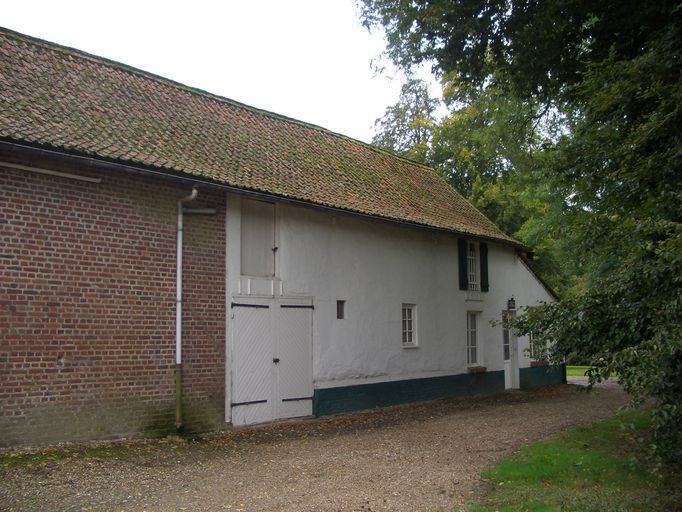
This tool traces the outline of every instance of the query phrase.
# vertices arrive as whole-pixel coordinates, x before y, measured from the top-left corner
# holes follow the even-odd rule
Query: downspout
[[[182,403],[182,295],[182,272],[183,250],[183,204],[194,200],[197,196],[198,192],[196,186],[188,196],[177,201],[177,236],[176,259],[176,334],[175,367],[174,378],[175,376],[175,424],[177,432],[181,432],[183,424]]]

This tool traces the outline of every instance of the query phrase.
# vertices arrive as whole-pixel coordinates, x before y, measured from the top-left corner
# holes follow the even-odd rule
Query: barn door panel
[[[277,313],[277,346],[276,357],[279,361],[277,365],[276,400],[277,418],[287,418],[311,415],[313,387],[312,382],[312,305],[290,304],[280,304]]]
[[[242,199],[241,232],[241,274],[247,276],[273,277],[275,273],[275,204],[257,200]]]
[[[231,409],[233,425],[243,425],[273,420],[273,395],[272,391],[273,371],[273,337],[271,317],[271,308],[266,304],[242,303],[233,304],[233,336],[232,397]]]

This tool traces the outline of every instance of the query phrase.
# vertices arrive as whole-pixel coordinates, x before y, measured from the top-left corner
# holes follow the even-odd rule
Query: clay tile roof
[[[0,139],[122,163],[189,175],[212,182],[359,213],[493,239],[521,247],[478,211],[430,168],[393,155],[369,145],[315,126],[257,109],[158,77],[130,67],[0,28]]]

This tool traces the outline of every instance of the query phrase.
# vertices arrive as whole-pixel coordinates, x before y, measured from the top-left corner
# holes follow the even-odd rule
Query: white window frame
[[[479,325],[480,327],[480,312],[476,311],[467,311],[466,316],[466,337],[467,365],[473,367],[482,365],[481,341]]]
[[[503,362],[507,362],[511,361],[511,353],[510,334],[509,329],[505,326],[503,326]]]
[[[417,304],[403,303],[401,307],[401,324],[402,346],[404,348],[414,348],[418,347],[417,328]]]
[[[530,360],[536,361],[538,360],[537,355],[537,350],[534,345],[534,337],[535,337],[533,332],[529,332],[527,336],[528,338],[529,348],[528,352]]]
[[[478,242],[467,241],[467,253],[466,257],[467,265],[467,271],[468,291],[481,291],[480,268],[480,250]]]

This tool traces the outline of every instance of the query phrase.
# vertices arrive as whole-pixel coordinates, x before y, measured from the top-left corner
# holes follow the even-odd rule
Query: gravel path
[[[190,511],[314,511],[401,511],[454,510],[473,496],[481,471],[524,444],[577,425],[611,415],[627,398],[617,385],[607,384],[585,394],[574,385],[555,386],[528,392],[511,392],[493,396],[446,400],[320,419],[298,421],[235,431],[190,442],[177,439],[126,443],[114,446],[79,446],[67,448],[56,461],[53,452],[44,452],[31,459],[0,455],[0,510],[17,511],[33,510]]]

